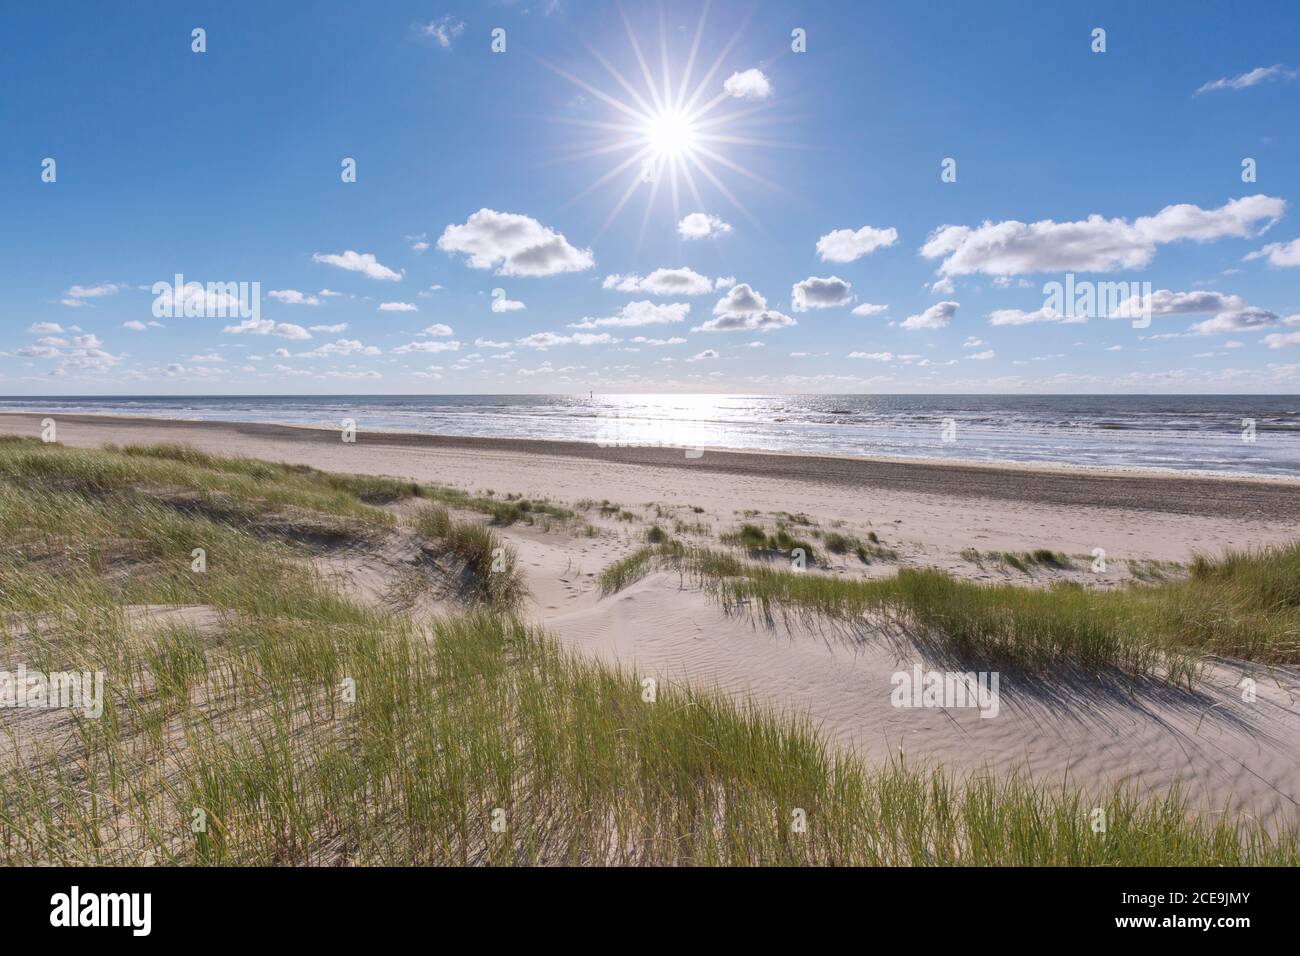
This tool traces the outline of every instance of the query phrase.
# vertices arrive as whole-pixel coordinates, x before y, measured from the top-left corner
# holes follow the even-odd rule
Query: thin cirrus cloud
[[[463,224],[447,226],[437,242],[438,248],[446,252],[465,255],[470,268],[485,270],[494,269],[499,276],[543,277],[588,269],[595,263],[592,250],[575,248],[562,234],[525,215],[500,212],[482,207]]]
[[[1277,64],[1267,67],[1259,67],[1232,77],[1224,77],[1204,84],[1196,90],[1197,95],[1215,91],[1246,89],[1270,81],[1284,81],[1293,80],[1300,76],[1300,70],[1291,69],[1281,64]]]
[[[692,329],[692,331],[721,332],[746,331],[767,331],[797,325],[796,320],[775,310],[768,310],[765,298],[746,283],[741,283],[731,288],[714,306],[713,318]]]
[[[878,228],[870,226],[865,226],[857,230],[845,229],[835,230],[820,237],[816,248],[821,260],[826,262],[847,263],[852,262],[881,248],[885,248],[894,244],[898,238],[897,230],[893,228]]]
[[[919,252],[924,258],[942,258],[939,273],[946,276],[981,273],[1001,277],[1042,272],[1109,272],[1121,268],[1142,268],[1149,264],[1159,245],[1177,241],[1204,242],[1227,237],[1248,238],[1269,227],[1282,216],[1288,203],[1283,199],[1260,195],[1233,199],[1213,210],[1190,204],[1167,205],[1156,214],[1131,221],[1120,218],[1107,219],[1095,214],[1082,221],[1062,222],[1043,220],[1028,224],[1019,221],[985,222],[979,227],[944,225],[932,233]]]
[[[684,240],[698,240],[722,235],[732,232],[732,227],[718,216],[701,212],[695,212],[687,215],[678,222],[677,229],[678,235]]]
[[[464,32],[466,24],[448,14],[436,20],[417,25],[415,29],[422,36],[433,41],[443,49],[450,49],[455,39]]]
[[[361,273],[370,279],[388,281],[401,281],[402,275],[378,262],[376,256],[370,253],[358,253],[352,250],[347,250],[342,253],[313,253],[312,261],[349,271]]]
[[[639,292],[658,296],[703,295],[716,290],[715,282],[687,267],[671,268],[659,268],[643,277],[637,274],[612,274],[605,277],[602,288],[623,292]]]
[[[832,308],[846,305],[853,300],[851,283],[836,276],[824,277],[808,277],[792,286],[791,307],[794,312],[805,312],[810,310]]]
[[[603,327],[637,327],[654,324],[679,323],[683,322],[690,311],[690,303],[654,303],[643,300],[631,302],[622,307],[616,315],[603,318],[585,318],[579,322],[570,324],[569,328],[588,330]]]

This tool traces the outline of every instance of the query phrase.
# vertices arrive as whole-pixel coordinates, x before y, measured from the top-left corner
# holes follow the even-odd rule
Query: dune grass
[[[60,459],[55,469],[20,446],[0,447],[0,655],[31,667],[105,671],[107,694],[102,718],[50,711],[4,720],[0,744],[0,864],[214,865],[627,863],[631,864],[1134,865],[1296,864],[1300,840],[1294,827],[1278,833],[1228,813],[1194,817],[1176,795],[1152,800],[1122,788],[1100,792],[1015,778],[956,778],[900,760],[879,769],[833,747],[807,723],[685,686],[662,684],[648,697],[641,677],[562,650],[541,630],[507,614],[473,610],[424,622],[355,603],[309,569],[301,542],[209,511],[179,508],[115,477],[110,491],[91,477],[121,469],[123,452],[41,452]],[[371,520],[358,487],[302,488],[300,475],[259,476],[240,504],[273,525],[272,499],[293,510],[320,502],[315,521]],[[421,533],[480,557],[488,527],[463,523],[435,506],[416,518]],[[235,495],[227,481],[255,476],[197,460],[125,455],[174,467],[194,492]],[[733,555],[713,554],[699,566],[719,572],[745,565]],[[207,570],[192,571],[191,547],[207,548]],[[1104,833],[1092,828],[1098,807],[1106,814]]]
[[[477,601],[501,612],[511,612],[517,610],[526,592],[517,564],[517,549],[503,542],[490,528],[475,522],[454,520],[445,506],[432,505],[420,511],[413,521],[418,532],[435,541],[463,562],[468,585],[467,590]]]
[[[806,613],[855,624],[866,620],[898,626],[916,635],[941,641],[955,655],[1040,673],[1063,666],[1095,671],[1114,668],[1138,676],[1159,676],[1173,683],[1193,683],[1203,655],[1217,655],[1269,663],[1300,663],[1300,543],[1284,547],[1196,560],[1187,579],[1099,592],[1065,581],[1046,589],[967,582],[935,569],[903,569],[887,579],[851,579],[756,565],[710,549],[641,549],[606,569],[600,581],[606,594],[619,590],[657,565],[682,568],[725,604],[750,606],[767,618],[776,613]]]

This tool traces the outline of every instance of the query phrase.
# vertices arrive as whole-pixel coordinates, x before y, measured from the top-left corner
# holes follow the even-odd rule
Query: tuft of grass
[[[647,530],[646,535],[646,540],[651,544],[662,544],[668,540],[668,535],[657,523]]]
[[[412,522],[420,534],[435,541],[462,562],[467,581],[465,590],[476,600],[499,611],[509,612],[515,610],[522,601],[526,591],[517,563],[516,549],[502,541],[491,528],[473,521],[459,521],[453,518],[445,506],[431,505],[416,514]]]
[[[771,551],[790,552],[801,548],[808,563],[815,563],[817,552],[813,545],[807,541],[793,536],[784,525],[779,525],[775,533],[769,534],[760,526],[750,523],[743,523],[737,530],[722,533],[719,537],[723,543],[742,548],[752,552]]]
[[[658,563],[681,568],[726,605],[749,605],[765,616],[790,611],[813,614],[851,624],[900,627],[926,639],[939,640],[955,654],[1040,672],[1066,667],[1098,672],[1107,668],[1191,685],[1199,673],[1202,655],[1211,654],[1270,663],[1300,663],[1300,548],[1300,544],[1196,561],[1189,579],[1099,592],[1065,581],[1046,589],[964,581],[936,569],[902,569],[890,578],[863,580],[804,573],[743,562],[706,548],[637,552],[615,573],[601,580],[607,590],[616,590]]]

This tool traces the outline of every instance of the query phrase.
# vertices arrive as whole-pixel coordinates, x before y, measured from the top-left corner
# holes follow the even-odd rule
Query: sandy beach
[[[1161,792],[1175,786],[1201,811],[1214,814],[1229,805],[1272,823],[1292,820],[1300,803],[1300,677],[1293,668],[1267,668],[1230,661],[1213,661],[1194,691],[1155,687],[1138,690],[1089,681],[1038,682],[1004,674],[998,718],[984,720],[976,709],[907,709],[890,705],[890,675],[931,664],[916,647],[798,622],[764,622],[736,609],[724,609],[671,572],[655,572],[614,595],[602,596],[596,578],[602,569],[641,546],[651,524],[676,525],[683,537],[708,542],[744,521],[767,522],[794,515],[811,527],[877,537],[896,557],[863,566],[850,556],[826,556],[820,572],[850,576],[894,575],[900,567],[939,567],[968,580],[1042,586],[1069,579],[1089,588],[1119,588],[1154,575],[1178,577],[1193,557],[1300,539],[1300,484],[1274,481],[980,466],[712,451],[692,460],[675,448],[606,448],[579,444],[360,432],[355,443],[344,443],[335,431],[276,425],[58,416],[58,441],[77,447],[180,442],[203,451],[547,499],[571,505],[582,500],[614,503],[625,516],[591,517],[591,534],[516,525],[500,533],[518,549],[530,596],[528,613],[569,646],[662,679],[744,695],[782,712],[800,715],[875,762],[898,758],[966,773],[1025,773],[1036,780],[1085,786],[1117,782]],[[1021,570],[970,555],[1042,549],[1071,556],[1070,567]],[[42,415],[0,415],[0,433],[38,436]],[[361,592],[377,572],[373,567],[342,568]],[[1244,675],[1257,680],[1258,699],[1244,703],[1239,687]],[[1096,549],[1104,549],[1105,571],[1094,571]]]

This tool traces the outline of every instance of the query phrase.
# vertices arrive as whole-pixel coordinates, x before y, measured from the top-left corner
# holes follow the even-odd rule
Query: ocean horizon
[[[995,462],[1101,468],[1134,468],[1300,478],[1300,397],[1284,395],[723,395],[708,394],[434,395],[0,396],[0,411],[45,414],[89,414],[338,427],[348,418],[360,429],[411,431],[436,435],[592,442],[607,445],[724,448],[791,453]]]

